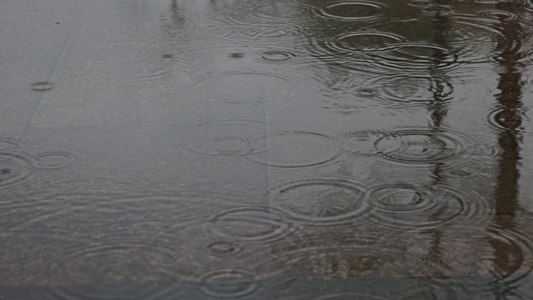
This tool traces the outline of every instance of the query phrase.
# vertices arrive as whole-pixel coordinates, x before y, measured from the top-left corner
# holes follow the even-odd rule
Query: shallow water
[[[525,2],[426,0],[283,1],[233,0],[114,0],[1,0],[0,21],[0,269],[0,295],[5,299],[497,299],[529,299],[533,291],[533,145],[529,108],[533,93],[533,8]]]

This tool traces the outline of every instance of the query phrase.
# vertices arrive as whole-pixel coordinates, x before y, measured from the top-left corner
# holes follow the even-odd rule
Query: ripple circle
[[[426,163],[443,161],[455,158],[466,152],[466,147],[464,144],[468,140],[458,133],[451,131],[423,129],[406,129],[392,132],[383,136],[375,142],[375,148],[383,157],[387,159],[404,163]]]
[[[6,186],[22,181],[29,176],[32,172],[30,163],[31,159],[25,157],[25,156],[10,152],[2,151],[0,153],[0,187]]]
[[[288,51],[273,50],[271,51],[267,51],[263,52],[261,56],[263,60],[274,62],[278,62],[285,61],[289,60],[297,56],[296,54]]]
[[[261,121],[256,120],[238,119],[225,120],[202,123],[195,126],[191,130],[187,130],[183,140],[189,150],[196,153],[209,156],[220,157],[242,157],[257,154],[261,151],[254,148],[253,141],[259,136],[264,136],[267,129],[267,124]]]
[[[375,143],[379,140],[386,136],[386,132],[374,131],[356,131],[354,132],[346,132],[339,136],[339,140],[341,144],[344,151],[349,154],[362,155],[374,155],[379,154],[375,147]]]
[[[223,238],[238,241],[252,243],[259,243],[275,241],[281,238],[289,232],[291,226],[277,210],[269,207],[245,207],[229,210],[221,213],[213,217],[208,224],[210,230],[214,233]]]
[[[335,141],[329,137],[318,133],[298,131],[284,131],[274,134],[268,135],[254,142],[254,149],[259,152],[259,155],[250,156],[248,159],[259,164],[273,167],[288,168],[309,167],[323,165],[336,159],[340,153],[339,148]]]
[[[207,246],[207,253],[213,256],[223,257],[228,256],[236,255],[242,251],[241,247],[231,242],[222,241],[219,241],[211,243]]]
[[[437,96],[439,100],[447,100],[453,92],[453,86],[449,81],[444,78],[433,78],[421,75],[408,75],[389,78],[382,86],[382,97],[390,101],[403,102],[425,102],[434,101]]]
[[[512,283],[529,275],[533,268],[533,248],[531,238],[525,234],[521,234],[511,230],[506,230],[497,226],[493,226],[487,230],[488,238],[492,246],[494,251],[484,253],[481,257],[481,260],[490,261],[493,269],[492,273],[496,276],[496,282]]]
[[[389,50],[388,45],[404,41],[404,37],[393,33],[370,30],[365,31],[359,31],[341,34],[334,37],[331,44],[325,46],[333,50],[345,52],[353,52],[358,53],[365,50],[379,51],[384,50]]]
[[[497,129],[501,131],[513,130],[517,130],[520,126],[523,118],[522,113],[520,109],[511,110],[504,107],[497,107],[491,111],[488,115],[488,121],[490,125]]]
[[[354,221],[369,212],[365,197],[366,192],[364,188],[350,181],[332,178],[317,178],[292,183],[280,188],[276,191],[271,204],[275,205],[288,214],[297,219],[314,222],[329,222]]]
[[[52,152],[50,153],[46,153],[38,155],[33,157],[32,163],[33,167],[40,169],[58,169],[66,167],[73,163],[73,157],[71,154],[62,152]]]
[[[203,292],[211,296],[223,298],[236,298],[251,295],[258,289],[258,278],[252,273],[245,270],[229,269],[227,270],[219,270],[211,272],[203,276],[202,281],[203,286],[202,288]]]
[[[402,42],[378,47],[374,49],[370,49],[368,67],[378,67],[386,70],[399,71],[403,71],[406,69],[421,70],[425,70],[433,68],[447,68],[455,65],[458,59],[454,52],[450,49],[437,45],[420,42]]]
[[[482,216],[488,209],[482,198],[477,195],[467,197],[456,191],[446,188],[428,188],[407,184],[397,183],[399,184],[387,184],[377,186],[371,189],[369,197],[369,204],[373,209],[372,216],[378,220],[394,226],[419,227],[434,227],[445,223],[452,222],[460,216],[471,222],[475,216]]]
[[[426,15],[440,17],[448,16],[454,13],[455,9],[452,5],[436,4],[429,4],[422,8],[422,13]]]
[[[319,10],[318,14],[325,17],[349,21],[368,21],[377,20],[383,18],[384,16],[383,10],[386,6],[382,3],[370,1],[344,1],[326,5]]]

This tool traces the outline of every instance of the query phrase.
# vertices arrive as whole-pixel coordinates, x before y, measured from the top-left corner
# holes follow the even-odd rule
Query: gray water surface
[[[500,299],[531,299],[533,292],[533,128],[529,115],[533,97],[533,8],[526,1],[394,0],[315,1],[311,0],[0,0],[0,289],[2,299]]]

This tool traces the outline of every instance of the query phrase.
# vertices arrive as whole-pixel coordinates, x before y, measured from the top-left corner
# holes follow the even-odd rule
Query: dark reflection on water
[[[1,103],[0,115],[21,114],[19,123],[0,123],[0,295],[5,299],[530,299],[533,288],[533,242],[530,180],[533,176],[528,99],[532,98],[533,8],[517,1],[389,0],[310,1],[202,0],[95,1],[77,7],[71,34],[49,42],[66,41],[50,73],[6,92],[6,98],[25,101],[31,94],[35,102],[28,107]],[[38,34],[54,39],[56,32],[46,27],[34,29],[11,27],[12,15],[49,19],[65,17],[71,13],[53,14],[53,8],[69,6],[52,0],[48,12],[10,3],[0,14],[0,25],[30,36],[28,48],[43,44]],[[29,69],[0,70],[0,78],[28,78]],[[12,35],[0,35],[0,49],[10,49]],[[65,21],[52,21],[55,29]]]

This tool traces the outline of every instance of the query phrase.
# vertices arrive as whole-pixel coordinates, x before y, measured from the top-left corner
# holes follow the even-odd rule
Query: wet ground
[[[264,0],[0,0],[0,298],[5,299],[500,299],[531,299],[533,292],[533,127],[529,116],[533,98],[533,9],[518,1],[358,0],[348,1]]]

